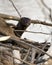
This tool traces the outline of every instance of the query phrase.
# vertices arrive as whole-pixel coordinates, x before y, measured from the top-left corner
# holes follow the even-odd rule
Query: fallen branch
[[[52,23],[48,23],[44,21],[36,20],[31,20],[31,23],[38,24],[46,25],[47,26],[51,26],[52,28]]]
[[[50,33],[46,33],[40,32],[36,32],[24,30],[15,30],[16,32],[20,31],[18,32],[27,32],[31,33],[40,34],[51,35]]]
[[[0,13],[0,17],[1,17],[7,20],[14,20],[19,21],[21,19],[19,17],[10,15]]]
[[[21,19],[19,17],[15,16],[14,16],[3,14],[0,13],[0,17],[5,18],[3,19],[14,20],[19,21]],[[44,22],[46,21],[35,20],[31,20],[31,23],[36,24],[40,24],[48,26],[51,26],[52,28],[52,24],[50,23]]]

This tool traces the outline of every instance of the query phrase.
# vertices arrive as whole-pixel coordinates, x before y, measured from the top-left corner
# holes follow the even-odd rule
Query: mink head
[[[22,24],[20,25],[27,26],[27,28],[30,24],[30,19],[25,17],[23,17],[18,21]]]

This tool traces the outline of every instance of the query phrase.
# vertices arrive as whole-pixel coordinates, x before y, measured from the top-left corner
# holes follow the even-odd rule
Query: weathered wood
[[[14,20],[19,21],[21,19],[19,17],[10,15],[0,13],[0,17],[1,17],[8,20]]]

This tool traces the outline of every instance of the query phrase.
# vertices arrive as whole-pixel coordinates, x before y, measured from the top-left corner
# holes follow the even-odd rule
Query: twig
[[[36,32],[24,30],[15,30],[16,32],[20,31],[18,32],[26,32],[33,33],[40,34],[51,35],[50,33],[46,33],[40,32]]]
[[[10,15],[0,13],[0,17],[5,18],[3,19],[14,20],[19,21],[21,19],[19,17]]]
[[[41,0],[42,4],[50,11],[51,7],[50,9],[44,2],[44,0]]]
[[[47,6],[44,2],[44,0],[41,0],[41,2],[44,6],[47,10],[48,8],[48,10],[50,14],[48,15],[51,21],[52,21],[52,12],[51,8]]]
[[[14,50],[14,49],[17,50],[22,50],[18,47],[12,46],[10,46],[6,44],[0,43],[0,46],[2,46],[10,48]]]
[[[19,21],[21,19],[16,16],[12,16],[3,14],[0,14],[0,18],[1,17],[5,19],[14,20]],[[36,20],[31,20],[31,23],[36,24],[40,24],[48,26],[51,26],[52,28],[52,23],[48,23],[44,21]]]
[[[5,54],[13,58],[25,63],[29,65],[36,65],[31,63],[30,63],[21,59],[15,57],[8,53],[3,51],[4,53]]]
[[[37,60],[35,58],[37,50],[33,48],[32,49],[31,59],[31,63],[35,63],[33,62]]]
[[[43,51],[47,45],[47,44],[46,42],[42,49]],[[42,53],[41,51],[37,57],[37,61]]]
[[[14,4],[12,0],[9,0],[12,4],[16,11],[20,17],[21,19],[21,14],[20,13]]]
[[[43,24],[41,25],[51,26],[52,28],[52,23],[48,23],[44,21],[36,20],[31,20],[31,23],[36,24]]]
[[[47,55],[51,58],[52,58],[52,56],[48,54],[43,50],[39,48],[38,47],[28,43],[26,43],[23,41],[18,41],[19,45],[20,43],[28,46],[35,49],[40,51]]]
[[[27,58],[30,52],[31,47],[30,49],[29,47],[29,50],[28,50],[26,55],[25,56],[23,60],[25,61]]]

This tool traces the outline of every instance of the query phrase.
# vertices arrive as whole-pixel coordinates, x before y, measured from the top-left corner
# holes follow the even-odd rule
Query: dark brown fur
[[[15,30],[25,30],[30,24],[30,19],[25,17],[22,17],[19,21],[19,22],[15,28]],[[20,31],[14,33],[18,36],[19,34],[19,38],[23,33],[24,32],[18,32]]]

